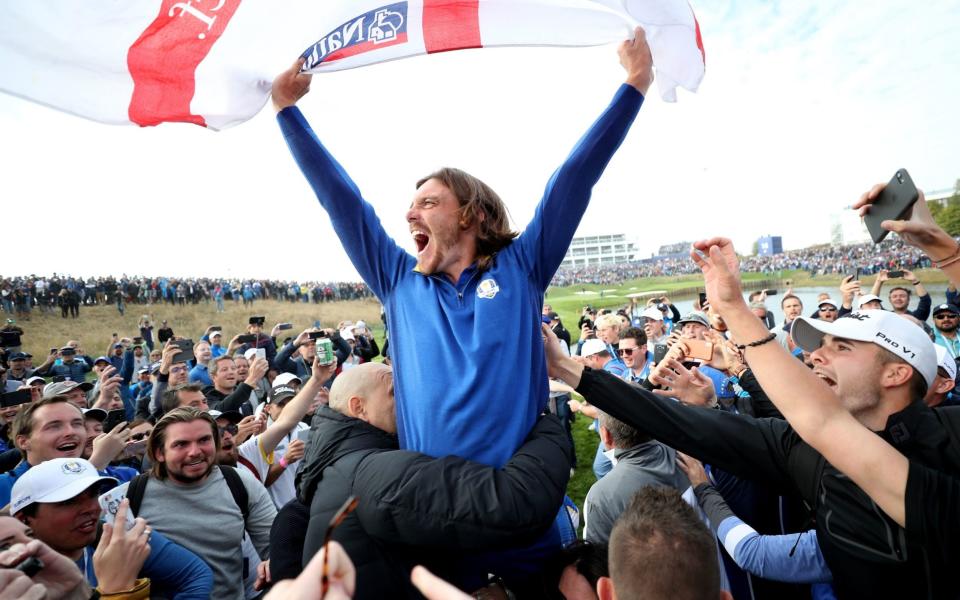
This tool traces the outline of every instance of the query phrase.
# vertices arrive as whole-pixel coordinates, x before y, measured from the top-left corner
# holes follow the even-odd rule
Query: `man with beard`
[[[958,324],[960,326],[960,308],[953,304],[949,303],[943,303],[934,308],[933,313],[933,320],[935,331],[934,336],[934,341],[937,345],[942,346],[946,349],[951,358],[956,359],[960,356],[960,340],[957,335]]]
[[[180,407],[165,414],[156,424],[148,441],[148,454],[153,462],[150,473],[132,482],[128,494],[137,516],[145,518],[153,527],[174,542],[195,553],[213,569],[215,583],[212,598],[244,599],[243,571],[244,563],[241,542],[245,532],[249,535],[261,558],[268,559],[270,527],[277,514],[273,502],[261,484],[247,471],[216,464],[221,442],[217,424],[209,414],[190,407]],[[134,491],[142,485],[136,507]],[[246,506],[240,506],[237,499],[245,496]]]

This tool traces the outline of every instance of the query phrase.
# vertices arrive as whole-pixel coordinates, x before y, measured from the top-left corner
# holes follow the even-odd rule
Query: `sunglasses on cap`
[[[239,430],[238,425],[231,423],[224,426],[218,426],[218,430],[221,435],[226,432],[233,436],[237,435]]]
[[[129,440],[136,441],[140,441],[148,438],[151,432],[147,431],[145,432],[139,432],[131,435]]]

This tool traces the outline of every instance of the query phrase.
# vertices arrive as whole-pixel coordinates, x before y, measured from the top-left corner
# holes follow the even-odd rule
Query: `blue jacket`
[[[139,577],[148,577],[151,581],[151,597],[167,597],[177,600],[206,600],[210,597],[213,586],[213,575],[209,566],[192,552],[171,541],[157,531],[152,531],[149,540],[151,550],[139,573]],[[94,570],[93,556],[96,549],[94,545],[84,548],[84,556],[76,562],[91,587],[96,587],[97,579]]]
[[[543,294],[565,254],[590,198],[592,188],[623,140],[642,103],[643,97],[633,86],[622,85],[607,108],[548,182],[545,193],[532,219],[520,236],[500,250],[488,271],[479,272],[475,264],[464,271],[455,284],[442,274],[424,275],[416,270],[417,261],[386,234],[372,206],[364,200],[357,186],[320,142],[297,107],[282,109],[277,118],[289,148],[331,220],[332,224],[355,268],[384,305],[390,326],[398,431],[401,446],[435,456],[456,455],[500,468],[525,438],[548,399],[547,375],[540,329]]]
[[[42,373],[39,372],[36,374],[51,377],[58,376],[62,376],[72,381],[81,382],[85,382],[85,375],[92,370],[92,366],[87,362],[79,357],[77,357],[70,363],[58,362],[50,366],[47,371]]]
[[[212,379],[210,378],[207,366],[198,364],[191,369],[188,376],[189,383],[201,382],[204,386],[213,385]]]

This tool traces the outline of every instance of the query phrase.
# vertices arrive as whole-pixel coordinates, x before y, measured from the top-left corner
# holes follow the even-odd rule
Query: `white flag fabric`
[[[647,32],[662,98],[674,102],[678,86],[695,92],[704,74],[704,53],[696,20],[687,0],[346,0],[318,2],[314,0],[136,0],[44,0],[40,2],[3,2],[0,8],[0,91],[100,122],[149,126],[165,122],[188,122],[219,130],[244,121],[256,114],[268,100],[272,78],[300,55],[306,59],[306,70],[317,73],[352,68],[417,55],[461,49],[506,46],[588,46],[620,41],[632,36],[633,25],[641,24]]]

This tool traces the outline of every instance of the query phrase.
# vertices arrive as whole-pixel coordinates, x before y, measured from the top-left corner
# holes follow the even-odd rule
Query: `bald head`
[[[334,381],[329,394],[329,407],[341,414],[363,420],[389,433],[396,433],[396,419],[394,407],[392,368],[381,363],[365,363],[342,372]]]

